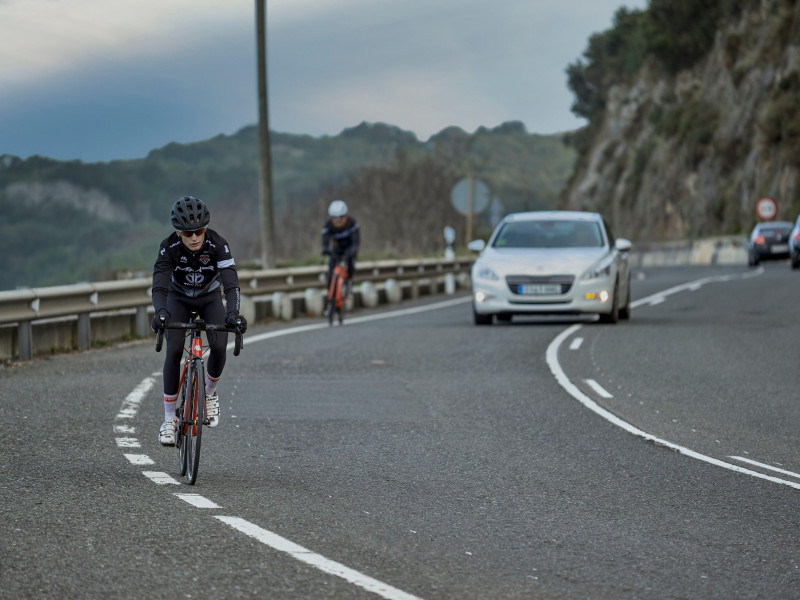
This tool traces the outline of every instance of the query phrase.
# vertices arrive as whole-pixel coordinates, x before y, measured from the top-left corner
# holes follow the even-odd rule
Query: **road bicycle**
[[[341,326],[343,323],[345,314],[347,277],[347,265],[343,255],[336,256],[336,264],[333,271],[329,285],[327,297],[327,306],[326,313],[328,317],[331,327],[334,321],[334,313],[338,314],[338,321]]]
[[[203,426],[210,424],[206,415],[205,394],[205,366],[202,358],[208,350],[203,347],[201,332],[223,331],[235,333],[234,356],[238,356],[243,346],[242,333],[236,328],[207,323],[199,318],[197,313],[192,312],[188,323],[177,322],[165,324],[163,329],[157,330],[156,351],[160,352],[163,343],[164,329],[186,329],[185,337],[190,343],[184,346],[185,356],[179,384],[179,393],[176,414],[178,420],[176,440],[178,455],[180,476],[186,475],[189,484],[194,485],[198,473]]]

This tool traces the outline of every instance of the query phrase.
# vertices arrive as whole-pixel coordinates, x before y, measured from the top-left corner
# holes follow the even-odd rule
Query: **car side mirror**
[[[628,240],[623,238],[618,238],[615,242],[615,247],[618,251],[622,252],[626,252],[630,251],[632,247],[632,243]]]
[[[475,253],[480,253],[486,247],[486,243],[481,239],[471,241],[468,245],[468,249]]]

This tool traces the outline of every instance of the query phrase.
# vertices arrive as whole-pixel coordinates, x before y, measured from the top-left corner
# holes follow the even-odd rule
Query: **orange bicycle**
[[[243,345],[242,334],[239,330],[220,325],[209,324],[198,318],[198,313],[191,312],[189,323],[171,323],[164,325],[165,329],[187,329],[186,338],[191,344],[183,349],[186,353],[179,384],[179,400],[176,415],[178,419],[176,446],[178,453],[180,476],[186,475],[190,485],[194,485],[198,473],[203,425],[209,425],[205,412],[205,372],[203,358],[205,352],[201,335],[201,331],[227,331],[235,334],[234,356],[238,356]],[[157,330],[156,351],[160,352],[163,342],[164,328]]]
[[[345,312],[346,296],[347,270],[347,266],[343,256],[337,256],[335,265],[329,286],[327,298],[327,307],[326,311],[329,321],[329,323],[332,327],[334,320],[334,311],[338,316],[338,323],[343,326]]]

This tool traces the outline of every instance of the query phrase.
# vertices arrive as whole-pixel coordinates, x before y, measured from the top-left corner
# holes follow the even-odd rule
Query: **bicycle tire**
[[[327,314],[330,326],[332,326],[334,321],[334,314],[336,310],[336,292],[338,281],[338,277],[334,271],[334,273],[330,282],[328,297]]]
[[[191,367],[188,390],[189,406],[187,414],[191,421],[186,428],[187,477],[189,485],[195,485],[199,468],[203,423],[205,416],[205,394],[204,389],[205,383],[203,366],[201,360],[194,360]]]
[[[179,471],[181,476],[186,475],[187,467],[186,437],[184,434],[186,423],[185,407],[187,399],[187,391],[188,387],[185,379],[182,383],[179,397],[180,401],[176,415],[178,419],[178,425],[176,429],[176,446],[178,451]]]

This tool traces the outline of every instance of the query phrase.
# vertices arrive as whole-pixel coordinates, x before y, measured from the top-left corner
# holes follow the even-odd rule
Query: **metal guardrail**
[[[88,349],[91,345],[91,313],[127,309],[136,309],[136,335],[143,338],[150,333],[148,311],[151,306],[151,279],[140,279],[100,282],[5,291],[0,291],[0,324],[18,324],[17,340],[20,359],[30,360],[33,354],[32,323],[53,318],[78,318],[78,349]],[[277,292],[301,292],[307,289],[324,287],[327,271],[326,265],[285,269],[239,270],[239,277],[242,297],[263,296]],[[361,262],[356,265],[355,281],[411,280],[429,278],[450,273],[468,272],[474,257],[450,259],[431,259]]]

